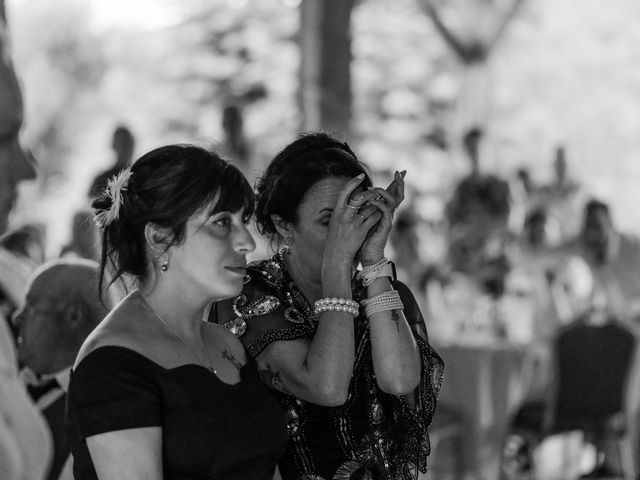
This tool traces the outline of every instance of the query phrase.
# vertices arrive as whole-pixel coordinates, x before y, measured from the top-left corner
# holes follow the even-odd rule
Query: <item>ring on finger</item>
[[[375,198],[374,199],[374,200],[379,201],[382,199],[382,195],[378,194],[377,194]]]

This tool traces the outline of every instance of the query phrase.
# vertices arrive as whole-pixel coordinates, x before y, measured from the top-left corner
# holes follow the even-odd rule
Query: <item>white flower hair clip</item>
[[[114,221],[118,219],[120,210],[124,203],[123,192],[127,190],[130,178],[132,174],[130,168],[126,168],[109,180],[104,193],[111,200],[111,204],[108,209],[104,209],[98,212],[94,215],[94,219],[99,228],[105,228]]]

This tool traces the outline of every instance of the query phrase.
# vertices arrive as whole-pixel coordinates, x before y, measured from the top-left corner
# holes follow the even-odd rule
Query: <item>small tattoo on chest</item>
[[[222,354],[222,357],[226,360],[230,362],[239,372],[242,367],[242,364],[237,360],[236,360],[234,356],[225,349]]]

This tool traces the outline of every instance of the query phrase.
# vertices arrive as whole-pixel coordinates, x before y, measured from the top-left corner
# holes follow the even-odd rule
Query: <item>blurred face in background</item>
[[[58,351],[63,347],[65,329],[61,326],[65,323],[63,316],[57,305],[61,296],[61,292],[52,292],[52,286],[41,279],[37,278],[29,285],[24,304],[14,315],[14,322],[18,332],[18,355],[20,362],[36,373],[54,373],[58,367],[51,368],[52,360]]]
[[[585,217],[584,230],[583,235],[586,246],[590,249],[598,261],[606,261],[607,252],[613,227],[609,212],[605,207],[597,207],[589,209]]]
[[[17,187],[20,181],[35,178],[35,169],[29,158],[22,149],[19,142],[19,134],[23,120],[23,107],[21,94],[16,76],[8,57],[4,35],[5,27],[0,19],[0,234],[4,233],[7,227],[8,218],[17,197]]]

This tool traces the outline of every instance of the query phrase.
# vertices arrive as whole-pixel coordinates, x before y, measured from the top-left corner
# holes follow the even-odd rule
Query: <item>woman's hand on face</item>
[[[343,260],[352,262],[370,230],[381,218],[383,214],[379,211],[368,211],[363,214],[359,213],[359,205],[364,204],[368,192],[355,195],[353,200],[350,200],[353,193],[360,185],[364,178],[364,174],[356,177],[347,182],[339,194],[336,206],[332,213],[329,225],[329,232],[325,249],[325,258],[328,253]],[[360,201],[354,200],[360,198]]]
[[[372,264],[384,257],[384,252],[388,237],[392,227],[393,214],[396,209],[404,199],[404,176],[406,171],[399,173],[397,170],[394,175],[394,179],[386,189],[379,188],[373,188],[367,191],[368,194],[373,194],[361,211],[362,215],[367,215],[370,211],[374,210],[381,213],[381,219],[376,223],[368,234],[362,246],[361,255],[361,259],[364,265]]]

